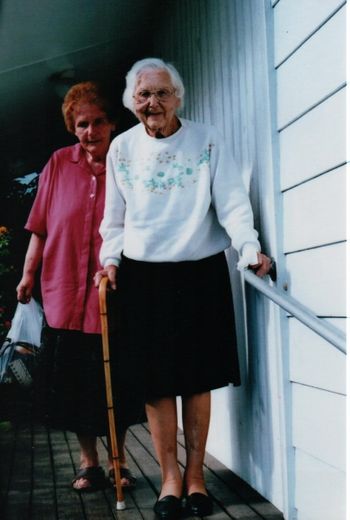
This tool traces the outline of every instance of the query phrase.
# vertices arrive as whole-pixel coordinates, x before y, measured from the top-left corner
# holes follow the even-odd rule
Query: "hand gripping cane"
[[[108,415],[110,446],[111,453],[115,477],[116,501],[116,510],[123,510],[126,508],[123,491],[121,483],[120,470],[120,465],[116,431],[115,414],[113,404],[113,400],[111,376],[110,364],[109,343],[107,308],[107,300],[106,296],[108,280],[108,277],[103,277],[99,286],[99,300],[102,335],[103,354],[106,394]]]

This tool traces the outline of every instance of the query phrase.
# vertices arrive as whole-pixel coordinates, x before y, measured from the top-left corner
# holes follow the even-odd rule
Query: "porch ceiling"
[[[0,150],[3,161],[3,168],[17,176],[41,168],[53,149],[70,142],[63,125],[60,109],[62,98],[68,86],[81,80],[96,79],[107,81],[119,99],[126,72],[134,60],[147,56],[151,51],[152,17],[156,0],[0,0],[0,112],[1,116],[0,135]]]

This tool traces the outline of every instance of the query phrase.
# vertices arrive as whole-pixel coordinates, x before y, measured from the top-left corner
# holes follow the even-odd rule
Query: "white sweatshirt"
[[[214,127],[181,119],[181,126],[175,134],[163,139],[150,137],[141,123],[116,137],[111,144],[107,159],[107,177],[105,211],[100,230],[103,240],[100,256],[102,266],[119,265],[122,251],[130,259],[153,262],[196,260],[213,255],[226,249],[232,244],[235,249],[243,253],[245,265],[256,263],[256,252],[261,250],[253,225],[253,216],[251,206],[239,172],[231,154],[223,139]]]

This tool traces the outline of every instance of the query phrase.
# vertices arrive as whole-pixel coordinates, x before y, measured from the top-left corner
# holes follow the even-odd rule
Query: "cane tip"
[[[125,501],[117,501],[116,504],[116,510],[125,510],[126,508],[126,506]]]

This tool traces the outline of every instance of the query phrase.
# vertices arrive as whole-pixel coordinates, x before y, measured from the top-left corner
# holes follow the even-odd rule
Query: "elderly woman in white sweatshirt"
[[[112,143],[107,158],[107,182],[105,211],[100,230],[103,240],[100,258],[112,287],[118,289],[120,304],[120,328],[121,338],[119,346],[121,376],[133,373],[132,385],[138,385],[145,398],[147,415],[162,475],[162,488],[154,509],[159,518],[172,520],[180,517],[184,492],[187,508],[192,515],[205,516],[212,512],[212,504],[205,487],[203,463],[210,416],[210,391],[227,385],[240,383],[230,283],[224,251],[232,245],[241,255],[240,266],[252,266],[258,276],[264,276],[270,269],[270,259],[262,253],[253,224],[252,209],[238,170],[229,149],[215,128],[178,117],[177,111],[183,103],[184,87],[176,68],[155,57],[136,62],[127,75],[123,102],[139,119],[141,123],[116,137]],[[183,476],[178,465],[176,447],[177,419],[176,396],[181,396],[187,459]],[[125,385],[131,384],[125,376]]]

